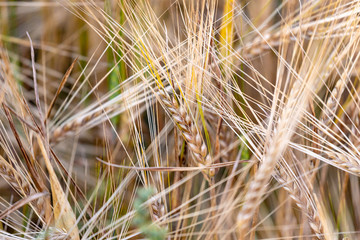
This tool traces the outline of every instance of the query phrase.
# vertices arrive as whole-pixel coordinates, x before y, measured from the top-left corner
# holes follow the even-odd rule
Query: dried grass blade
[[[39,191],[43,191],[44,189],[44,187],[41,180],[40,180],[31,160],[27,153],[17,132],[15,128],[14,123],[10,114],[3,102],[3,105],[2,105],[6,116],[10,125],[10,127],[17,142],[23,156],[25,160],[27,166],[29,170],[31,176],[36,186]]]
[[[78,59],[78,56],[73,62],[70,67],[69,67],[62,80],[57,90],[55,95],[50,104],[44,121],[46,122],[46,121],[49,117],[52,109],[55,103],[55,102],[63,88],[69,77]]]
[[[43,118],[42,115],[41,107],[40,102],[38,90],[37,80],[36,76],[35,61],[35,55],[33,46],[31,38],[28,32],[26,32],[26,33],[28,37],[30,42],[31,54],[31,58],[33,77],[34,87],[35,97],[36,105],[38,109],[41,120]]]

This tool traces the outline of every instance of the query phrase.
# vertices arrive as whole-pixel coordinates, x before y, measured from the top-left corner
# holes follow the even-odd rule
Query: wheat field
[[[2,0],[0,7],[0,239],[54,239],[63,240],[98,239],[217,239],[360,239],[360,63],[360,1],[354,0],[40,0],[26,1]]]

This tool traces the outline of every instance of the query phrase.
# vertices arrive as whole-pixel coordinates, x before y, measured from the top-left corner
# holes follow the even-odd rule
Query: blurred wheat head
[[[226,0],[171,1],[159,0],[122,0],[88,1],[62,0],[58,1],[1,1],[0,88],[0,237],[6,239],[303,239],[358,239],[360,228],[360,160],[359,81],[358,77],[360,2],[336,0],[286,1],[256,0],[248,1]]]

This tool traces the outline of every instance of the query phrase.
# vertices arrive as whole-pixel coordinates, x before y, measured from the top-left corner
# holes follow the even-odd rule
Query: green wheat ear
[[[138,190],[137,196],[134,202],[134,207],[136,212],[135,215],[134,220],[134,224],[147,239],[154,240],[161,240],[165,239],[167,234],[167,230],[157,225],[152,222],[149,210],[147,207],[144,207],[144,203],[155,193],[155,189],[150,187],[148,188],[142,188]]]

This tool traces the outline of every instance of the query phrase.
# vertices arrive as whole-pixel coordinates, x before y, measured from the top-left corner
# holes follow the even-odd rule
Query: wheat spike
[[[301,96],[302,85],[300,81],[296,81],[291,89],[287,103],[279,119],[276,127],[273,132],[273,136],[271,141],[262,160],[262,162],[253,180],[250,184],[249,188],[245,197],[243,207],[239,213],[237,218],[238,234],[242,239],[253,215],[266,189],[267,184],[273,172],[278,160],[285,148],[291,136],[291,130],[295,127],[297,118],[302,110],[301,106],[298,101],[300,94]],[[297,108],[297,116],[294,117],[294,109]]]
[[[25,197],[35,194],[37,192],[29,183],[26,178],[20,175],[19,174],[17,170],[8,163],[6,161],[3,157],[0,156],[0,174],[11,187],[21,195]],[[46,210],[44,199],[40,198],[35,201],[35,203],[33,206],[38,215],[42,218],[44,217],[45,213],[45,208]]]
[[[205,143],[203,143],[201,136],[194,124],[192,122],[191,117],[187,113],[186,109],[178,104],[175,100],[171,100],[170,96],[164,90],[160,90],[161,99],[164,104],[167,108],[175,122],[177,126],[188,145],[195,159],[195,164],[201,167],[208,166],[211,164],[211,160],[210,155],[207,154],[207,149]],[[211,168],[203,170],[203,171],[207,176],[212,177],[215,175],[215,169]]]

